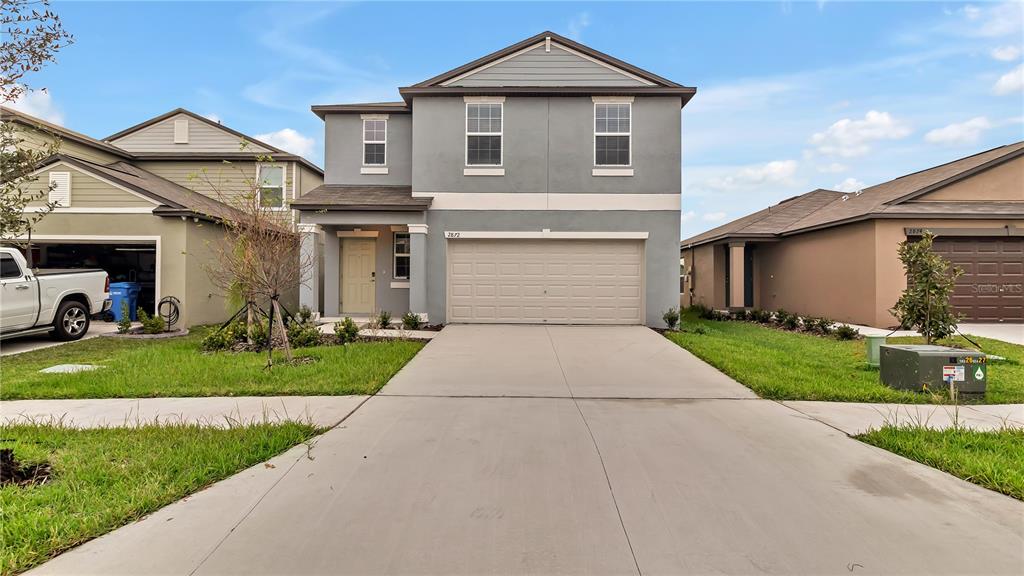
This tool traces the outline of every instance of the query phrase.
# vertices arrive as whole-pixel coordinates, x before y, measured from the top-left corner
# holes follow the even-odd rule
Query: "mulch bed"
[[[133,339],[162,339],[186,336],[190,333],[187,328],[181,328],[154,334],[144,333],[141,327],[136,327],[131,329],[126,333],[119,333],[115,332],[102,334],[102,336],[111,337]]]

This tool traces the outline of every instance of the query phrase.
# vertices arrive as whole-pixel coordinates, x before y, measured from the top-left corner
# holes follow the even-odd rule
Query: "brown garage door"
[[[935,239],[934,250],[964,270],[964,274],[958,279],[952,302],[956,310],[965,316],[965,320],[977,322],[1024,321],[1024,237],[974,238],[948,237]]]

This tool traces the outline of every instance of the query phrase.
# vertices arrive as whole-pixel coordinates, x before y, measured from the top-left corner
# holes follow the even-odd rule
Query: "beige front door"
[[[341,309],[344,314],[368,314],[373,312],[375,303],[375,248],[376,238],[344,238],[342,242],[341,287]]]

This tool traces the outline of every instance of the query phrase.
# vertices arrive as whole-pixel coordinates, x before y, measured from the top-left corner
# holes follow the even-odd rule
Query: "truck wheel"
[[[54,321],[54,328],[52,335],[54,339],[62,341],[72,341],[80,339],[87,333],[90,323],[88,311],[82,303],[75,301],[65,301],[58,309]]]

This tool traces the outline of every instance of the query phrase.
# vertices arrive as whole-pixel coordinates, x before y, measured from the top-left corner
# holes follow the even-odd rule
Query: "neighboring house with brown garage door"
[[[60,204],[32,229],[33,263],[46,267],[97,267],[106,270],[113,281],[134,281],[142,285],[139,304],[151,313],[162,296],[174,296],[181,301],[181,324],[186,326],[223,321],[232,313],[223,295],[208,278],[207,265],[215,262],[214,245],[224,240],[224,228],[218,223],[236,212],[218,197],[249,189],[257,177],[266,184],[267,200],[288,211],[289,201],[322,183],[322,171],[307,161],[183,109],[177,109],[100,140],[4,107],[1,120],[15,124],[20,146],[37,149],[59,140],[58,153],[41,162],[27,191]],[[250,143],[244,151],[239,151],[242,139]],[[216,182],[217,194],[205,181]],[[26,210],[38,210],[42,200]],[[205,170],[208,178],[194,177]]]
[[[875,326],[893,326],[896,322],[890,311],[907,283],[897,252],[898,242],[919,237],[925,229],[936,235],[935,250],[966,271],[958,282],[952,304],[971,322],[1021,322],[1024,318],[1024,142],[1018,142],[907,175],[851,194],[821,189],[798,196],[683,241],[680,249],[684,265],[682,304],[686,306],[697,303],[716,308],[742,308],[785,309],[795,313]]]

